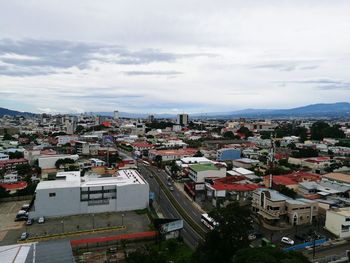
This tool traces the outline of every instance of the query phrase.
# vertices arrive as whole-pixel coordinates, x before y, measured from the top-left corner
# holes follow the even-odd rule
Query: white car
[[[294,245],[294,240],[291,239],[287,237],[282,237],[281,240],[281,242],[289,245]]]
[[[38,222],[40,224],[45,222],[45,218],[43,217],[39,217]]]

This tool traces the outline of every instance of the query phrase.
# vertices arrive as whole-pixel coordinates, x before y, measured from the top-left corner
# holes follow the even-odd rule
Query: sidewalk
[[[191,201],[191,205],[195,207],[202,213],[207,213],[207,212],[203,210],[199,204],[194,201],[193,200],[192,198],[188,196],[188,194],[184,191],[183,186],[183,184],[176,182],[173,183],[176,188],[189,200]]]

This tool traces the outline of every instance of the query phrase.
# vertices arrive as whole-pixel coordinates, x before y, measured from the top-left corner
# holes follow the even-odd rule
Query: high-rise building
[[[112,116],[114,116],[114,120],[119,120],[119,111],[114,111],[114,115]]]
[[[179,114],[177,115],[177,119],[176,123],[180,125],[187,126],[188,124],[188,118],[189,120],[188,114]]]

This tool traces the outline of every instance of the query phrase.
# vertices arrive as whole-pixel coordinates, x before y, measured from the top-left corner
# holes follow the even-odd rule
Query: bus
[[[150,166],[150,163],[148,161],[142,160],[142,163],[146,166]]]
[[[207,227],[211,230],[212,230],[219,224],[213,220],[208,214],[202,214],[201,217],[201,222]]]

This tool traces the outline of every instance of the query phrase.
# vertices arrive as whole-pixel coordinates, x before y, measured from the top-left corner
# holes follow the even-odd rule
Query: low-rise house
[[[1,160],[0,163],[0,169],[3,169],[7,171],[15,171],[18,164],[19,165],[24,164],[28,164],[28,160],[24,158],[20,158],[18,159]]]
[[[7,160],[9,160],[9,155],[8,154],[0,153],[0,161]]]
[[[349,186],[350,186],[350,176],[349,174],[341,173],[327,173],[329,174],[324,174],[322,177],[322,181],[335,182],[337,182],[344,185]]]
[[[259,161],[257,160],[255,160],[247,158],[243,158],[239,159],[233,160],[233,166],[238,167],[244,168],[246,169],[250,169],[255,166],[259,164]]]
[[[243,204],[247,204],[251,200],[252,192],[256,189],[262,187],[256,184],[255,184],[248,180],[243,176],[228,176],[226,177],[217,179],[213,179],[209,178],[205,180],[206,192],[207,197],[212,200],[212,205],[216,206],[218,201],[221,200],[223,201],[228,200],[233,201],[231,200],[237,201]]]
[[[350,207],[347,207],[343,208],[333,209],[327,210],[326,215],[325,228],[329,231],[335,235],[340,238],[350,238]]]
[[[271,178],[271,176],[264,176],[264,185],[267,187],[271,186],[274,189],[278,190],[279,186],[283,185],[284,186],[294,190],[297,191],[299,183],[302,182],[316,182],[320,181],[320,176],[316,174],[298,171],[299,172],[294,172],[289,174],[281,175],[273,175],[272,178],[272,182],[270,182]]]
[[[293,199],[282,194],[275,190],[264,188],[260,188],[253,191],[252,207],[253,211],[259,215],[266,222],[270,224],[276,224],[284,222],[288,223],[292,225],[298,225],[310,223],[317,217],[318,211],[317,202],[315,201],[303,199]]]
[[[195,164],[189,165],[189,177],[192,181],[196,183],[196,184],[204,184],[206,178],[211,177],[217,178],[221,178],[226,177],[226,166],[222,164],[218,163],[215,164],[211,163],[207,163],[203,164]],[[204,190],[204,185],[203,185],[203,189],[201,190]]]
[[[241,151],[240,149],[232,148],[222,148],[217,151],[217,160],[220,161],[230,161],[238,159],[240,159],[241,155]]]
[[[79,155],[67,155],[63,154],[61,155],[44,155],[39,157],[38,160],[38,164],[41,169],[52,169],[56,168],[55,165],[57,160],[62,159],[67,159],[65,158],[72,159],[75,161],[79,159]]]
[[[164,150],[150,150],[149,153],[149,158],[153,160],[158,155],[162,157],[162,161],[169,161],[178,160],[185,157],[190,157],[194,155],[197,151],[196,149],[190,148],[184,148],[184,149]]]
[[[261,178],[257,176],[256,176],[254,172],[250,170],[243,168],[234,168],[230,171],[227,171],[227,175],[232,176],[243,176],[247,179],[253,181],[258,180]]]

